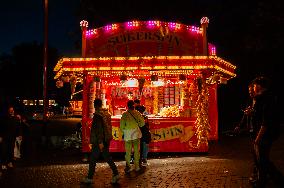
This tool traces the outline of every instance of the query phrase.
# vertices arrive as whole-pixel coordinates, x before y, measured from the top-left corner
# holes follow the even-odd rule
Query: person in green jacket
[[[131,171],[130,164],[131,154],[132,148],[133,146],[134,154],[134,159],[135,171],[140,171],[139,163],[140,153],[139,151],[140,139],[142,136],[142,134],[139,127],[143,127],[145,123],[144,120],[143,116],[138,111],[134,109],[134,101],[130,99],[127,103],[128,110],[122,114],[122,116],[120,122],[120,129],[123,135],[123,138],[125,142],[125,155],[126,165],[125,172],[128,173]]]

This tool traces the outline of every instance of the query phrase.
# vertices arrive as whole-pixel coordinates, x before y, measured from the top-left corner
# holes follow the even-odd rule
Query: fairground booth
[[[112,115],[113,137],[110,147],[110,152],[124,152],[124,144],[119,127],[121,115],[127,109],[126,104],[129,99],[141,99],[141,104],[146,107],[146,113],[149,118],[152,140],[150,144],[150,152],[208,152],[208,140],[218,140],[218,120],[217,89],[219,84],[225,84],[229,80],[236,76],[235,71],[236,67],[227,61],[217,56],[215,46],[207,41],[206,32],[209,20],[206,16],[201,21],[201,27],[184,25],[179,23],[156,21],[134,21],[123,23],[117,23],[94,29],[88,29],[88,21],[81,21],[82,35],[82,57],[74,58],[61,58],[54,69],[56,74],[55,78],[58,82],[62,80],[71,82],[71,88],[81,80],[83,89],[82,118],[82,152],[89,152],[90,130],[94,111],[93,102],[94,98],[101,98],[104,106]]]

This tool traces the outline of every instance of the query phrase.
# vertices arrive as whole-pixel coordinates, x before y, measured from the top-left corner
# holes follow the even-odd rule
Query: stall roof
[[[151,74],[151,72],[166,71],[177,72],[178,75],[181,71],[196,70],[210,70],[221,75],[221,76],[225,78],[230,79],[236,76],[235,72],[236,66],[235,66],[219,57],[215,56],[153,56],[151,57],[108,57],[86,58],[64,58],[60,59],[54,69],[55,74],[57,75],[53,78],[56,79],[65,74],[72,73],[83,73],[83,71],[92,72],[112,72],[118,74],[126,73],[132,71],[138,70],[147,71]]]

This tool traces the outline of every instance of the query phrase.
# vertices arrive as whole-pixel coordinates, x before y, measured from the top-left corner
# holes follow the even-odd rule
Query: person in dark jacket
[[[146,109],[144,106],[139,105],[138,107],[137,105],[135,109],[141,113],[144,119],[145,123],[146,124],[142,127],[140,127],[141,133],[142,131],[142,136],[140,140],[140,163],[142,166],[146,166],[147,164],[147,160],[149,149],[149,144],[151,140],[151,135],[149,125],[148,117],[145,115],[143,115]]]
[[[14,152],[15,143],[16,137],[20,135],[20,130],[21,124],[20,126],[21,117],[20,115],[16,115],[13,106],[9,106],[11,107],[8,107],[7,115],[2,118],[1,117],[0,128],[0,139],[2,143],[2,149],[1,147],[2,153],[2,157],[1,161],[2,165],[2,170],[8,169],[6,168],[8,167],[13,168]]]
[[[119,174],[117,168],[110,155],[109,150],[110,142],[112,138],[111,130],[110,125],[111,127],[111,118],[110,114],[103,110],[102,107],[102,100],[100,99],[95,99],[94,102],[95,111],[92,124],[91,131],[90,139],[91,149],[89,165],[88,176],[82,180],[82,183],[86,183],[88,184],[93,183],[93,178],[95,171],[96,163],[99,158],[99,157],[101,153],[104,159],[109,165],[112,170],[113,174],[111,183],[117,183],[119,179]]]
[[[255,134],[253,133],[253,129],[252,118],[254,110],[253,111],[256,100],[254,92],[254,87],[253,83],[250,83],[248,87],[249,99],[249,101],[246,107],[243,111],[243,116],[239,124],[235,127],[234,132],[239,134],[242,131],[240,130],[244,130],[249,133],[250,137],[251,153],[252,153],[253,161],[252,175],[251,176],[248,180],[252,182],[255,181],[257,173],[257,157],[255,151],[254,142],[255,138]]]
[[[254,140],[254,150],[256,158],[257,164],[257,175],[254,183],[256,187],[265,187],[267,180],[268,174],[273,175],[272,169],[275,172],[275,167],[271,161],[269,157],[271,149],[273,143],[278,137],[280,125],[279,118],[279,110],[277,98],[272,92],[270,88],[271,84],[269,79],[264,77],[258,77],[252,81],[255,97],[255,103],[253,107],[252,116],[252,136]]]

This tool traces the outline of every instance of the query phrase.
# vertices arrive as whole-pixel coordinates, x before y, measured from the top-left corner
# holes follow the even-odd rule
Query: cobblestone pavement
[[[235,137],[226,136],[221,138],[216,142],[211,142],[209,152],[204,154],[182,153],[150,153],[148,162],[148,166],[139,173],[131,172],[130,175],[125,175],[123,154],[114,154],[114,159],[118,167],[121,178],[118,184],[114,185],[110,184],[111,178],[111,171],[107,164],[100,161],[97,166],[93,185],[84,185],[80,184],[80,180],[87,175],[88,165],[80,160],[81,156],[79,151],[73,151],[45,150],[40,152],[31,159],[17,162],[14,169],[3,172],[0,182],[0,187],[25,187],[29,188],[48,187],[52,188],[63,187],[130,187],[140,187],[179,188],[183,187],[196,188],[215,188],[247,188],[251,187],[248,182],[251,166],[251,159],[247,136]],[[271,158],[282,173],[284,172],[284,137],[282,136],[275,144],[272,149]],[[270,182],[268,187],[282,187],[274,182]]]

